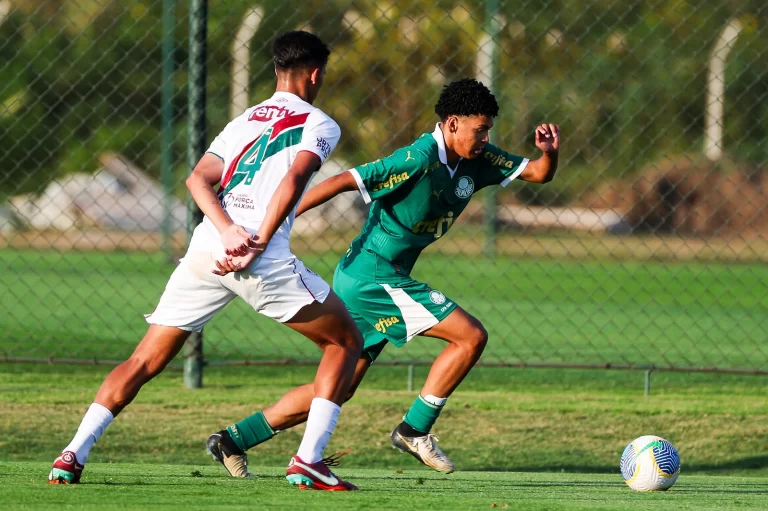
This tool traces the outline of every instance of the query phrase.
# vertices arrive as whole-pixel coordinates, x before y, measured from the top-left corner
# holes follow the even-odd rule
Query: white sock
[[[314,463],[320,461],[323,457],[323,452],[328,443],[336,425],[341,408],[340,406],[328,400],[321,398],[313,398],[309,413],[305,432],[297,454],[299,458],[306,463]]]
[[[85,465],[91,449],[94,444],[102,435],[107,427],[114,418],[110,410],[100,404],[92,403],[85,415],[78,429],[76,434],[70,443],[64,450],[74,452],[78,463]]]

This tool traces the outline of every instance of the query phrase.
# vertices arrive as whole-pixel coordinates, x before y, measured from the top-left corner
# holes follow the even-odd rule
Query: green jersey
[[[481,155],[471,160],[461,159],[454,169],[448,166],[443,135],[438,125],[433,133],[426,133],[410,145],[397,150],[392,155],[350,170],[366,203],[373,203],[361,234],[353,241],[339,268],[345,273],[379,282],[395,282],[409,275],[419,255],[426,247],[445,235],[477,191],[491,185],[505,186],[522,173],[529,160],[509,153],[487,143]]]

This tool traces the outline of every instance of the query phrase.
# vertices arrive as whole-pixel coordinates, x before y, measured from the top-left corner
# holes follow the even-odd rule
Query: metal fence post
[[[486,21],[485,33],[481,41],[479,54],[477,76],[495,95],[496,91],[498,56],[499,18],[499,0],[487,0],[486,7]],[[494,257],[496,253],[496,242],[497,194],[495,186],[485,190],[484,219],[485,241],[483,251],[487,257]],[[489,142],[493,143],[496,137],[490,131]]]
[[[206,92],[207,24],[207,0],[190,0],[189,69],[189,86],[188,149],[187,154],[190,173],[204,153],[206,141]],[[185,346],[184,355],[184,381],[187,388],[201,388],[203,375],[203,331],[190,335]],[[201,213],[190,196],[188,200],[187,234],[188,240],[191,236],[193,229],[201,221]]]
[[[171,205],[173,182],[173,170],[172,166],[173,158],[173,87],[175,32],[175,18],[176,0],[163,0],[162,10],[163,33],[162,54],[162,72],[161,151],[161,179],[163,187],[163,214],[161,228],[162,234],[162,249],[168,261],[172,261],[172,245],[171,241],[173,227],[171,223],[172,218]]]
[[[259,5],[248,10],[236,33],[232,43],[231,56],[232,60],[231,83],[230,116],[233,119],[244,112],[249,107],[250,54],[250,43],[258,30],[264,17],[264,8]]]
[[[644,382],[644,396],[646,399],[649,397],[651,390],[651,374],[653,370],[654,369],[648,369],[645,371]]]
[[[708,69],[706,111],[706,124],[704,148],[704,153],[710,160],[715,161],[720,159],[723,153],[724,109],[724,101],[726,86],[726,77],[725,70],[726,60],[743,28],[741,21],[733,17],[723,29],[709,58]]]
[[[130,356],[136,318],[149,309],[169,271],[146,271],[183,248],[179,230],[197,226],[200,212],[176,188],[207,148],[206,123],[218,129],[246,108],[249,95],[264,98],[274,87],[274,68],[268,47],[280,33],[300,27],[322,35],[335,54],[321,98],[322,108],[340,123],[344,135],[315,183],[365,160],[390,154],[436,121],[431,110],[444,85],[464,75],[475,76],[499,97],[500,113],[490,138],[495,145],[536,158],[529,129],[548,120],[564,125],[568,147],[555,182],[542,187],[517,181],[509,188],[489,187],[475,205],[442,226],[457,225],[418,260],[417,275],[476,311],[494,339],[478,364],[508,367],[565,367],[768,375],[768,309],[761,284],[768,279],[768,190],[763,179],[768,158],[760,108],[754,106],[768,80],[768,66],[754,65],[768,55],[759,2],[740,2],[739,9],[723,9],[728,2],[696,2],[681,10],[643,4],[628,16],[619,8],[600,8],[582,0],[563,1],[555,12],[548,3],[481,0],[430,11],[433,2],[421,1],[391,9],[374,2],[344,2],[331,17],[322,2],[167,0],[109,3],[110,9],[80,9],[48,17],[55,0],[0,1],[0,75],[14,78],[0,83],[0,131],[9,142],[0,155],[0,265],[10,264],[25,286],[0,276],[0,362],[112,363]],[[316,363],[317,350],[296,338],[275,335],[274,324],[239,320],[248,312],[241,303],[205,328],[206,346],[196,333],[176,362],[185,361],[190,387],[200,387],[203,364]],[[360,194],[351,194],[296,220],[293,243],[304,259],[328,278],[366,214]],[[430,352],[394,350],[379,364],[428,364]],[[50,310],[67,317],[64,322],[41,322],[39,313]],[[32,252],[40,264],[24,262]],[[226,337],[226,348],[211,340]]]

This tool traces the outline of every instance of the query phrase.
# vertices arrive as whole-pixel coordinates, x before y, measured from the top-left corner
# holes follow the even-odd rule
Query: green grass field
[[[348,496],[296,491],[281,478],[283,468],[300,443],[302,427],[287,431],[250,452],[251,469],[262,477],[254,480],[232,480],[203,453],[206,435],[270,403],[289,388],[312,379],[313,367],[208,367],[203,390],[184,389],[180,371],[168,371],[149,384],[112,426],[93,451],[80,487],[52,487],[45,482],[51,461],[73,434],[98,385],[110,368],[0,363],[0,479],[4,484],[3,504],[10,509],[239,509],[243,508],[360,509],[578,509],[659,510],[698,509],[736,510],[768,508],[768,383],[765,377],[668,373],[655,374],[651,398],[643,398],[642,372],[616,371],[477,368],[451,398],[434,431],[460,470],[449,477],[437,474],[389,448],[388,435],[416,395],[406,390],[406,368],[375,366],[353,400],[346,404],[328,450],[352,448],[337,472],[365,490]],[[679,481],[669,492],[643,495],[627,489],[618,473],[618,461],[625,444],[641,434],[658,434],[674,442],[680,453],[683,467]],[[416,368],[417,389],[426,375],[426,368]]]
[[[3,501],[12,509],[141,509],[262,508],[415,509],[768,509],[768,377],[654,372],[650,399],[643,398],[643,373],[626,371],[476,368],[450,400],[434,431],[460,471],[450,477],[436,474],[390,448],[388,436],[416,395],[408,391],[406,367],[374,365],[354,400],[346,405],[329,450],[352,448],[338,472],[364,488],[359,494],[332,495],[294,490],[280,475],[301,440],[302,426],[285,432],[250,453],[251,468],[262,477],[248,481],[231,480],[203,452],[206,435],[271,403],[291,387],[312,380],[313,366],[206,367],[204,390],[185,390],[180,371],[170,370],[153,381],[111,427],[92,454],[81,487],[51,487],[45,483],[50,463],[71,437],[108,367],[0,363],[0,479],[7,483]],[[513,363],[615,364],[765,369],[768,361],[768,295],[768,266],[755,264],[681,263],[502,258],[493,261],[479,257],[431,254],[418,265],[413,275],[441,290],[483,321],[492,336],[482,361]],[[152,310],[173,267],[159,256],[121,253],[59,253],[0,249],[1,276],[0,357],[123,359],[147,329],[141,315]],[[313,345],[235,302],[205,329],[205,355],[210,361],[317,359]],[[658,434],[672,441],[680,452],[684,470],[674,489],[662,494],[638,494],[626,488],[618,472],[619,455],[630,440],[644,434]],[[386,349],[383,360],[430,360],[441,347],[439,340],[419,338],[402,350]],[[339,254],[302,256],[308,265],[329,279]],[[426,367],[414,369],[417,390],[427,373]]]
[[[469,472],[449,476],[404,470],[338,470],[339,476],[352,478],[365,489],[361,492],[338,494],[298,491],[287,484],[281,469],[264,470],[256,480],[232,480],[213,467],[199,467],[186,465],[94,464],[100,475],[87,477],[81,487],[56,487],[40,483],[40,471],[48,468],[40,463],[0,463],[0,474],[8,487],[4,490],[4,502],[15,510],[70,509],[85,510],[166,509],[171,510],[224,509],[229,510],[262,509],[373,510],[426,509],[459,510],[491,508],[532,511],[567,510],[628,510],[649,509],[662,511],[697,510],[764,510],[768,502],[764,480],[752,478],[690,476],[666,493],[633,493],[614,477],[605,475]]]
[[[618,364],[765,369],[768,361],[765,339],[768,327],[768,265],[742,264],[603,261],[577,261],[561,259],[500,258],[494,261],[478,257],[429,254],[417,266],[413,275],[445,293],[483,321],[492,336],[483,359],[487,363],[545,362],[579,364]],[[115,253],[61,253],[4,249],[0,251],[1,284],[0,354],[9,357],[30,357],[124,359],[147,329],[141,315],[152,311],[173,268],[158,255]],[[312,344],[267,319],[254,314],[244,303],[234,302],[206,327],[206,353],[209,360],[243,360],[316,359],[318,354]],[[419,339],[401,350],[386,349],[381,360],[431,360],[441,347],[439,340]],[[323,255],[301,255],[307,264],[329,280],[339,255],[331,253]]]

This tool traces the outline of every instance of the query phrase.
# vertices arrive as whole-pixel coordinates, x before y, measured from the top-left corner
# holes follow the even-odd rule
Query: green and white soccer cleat
[[[397,449],[403,452],[411,455],[425,465],[441,472],[448,474],[454,472],[455,466],[442,450],[437,446],[438,438],[432,434],[416,437],[409,437],[401,434],[397,428],[391,434],[392,447]]]
[[[234,443],[226,429],[210,435],[206,443],[208,453],[212,456],[214,460],[222,464],[232,477],[243,478],[257,477],[248,471],[247,462],[247,455]]]

